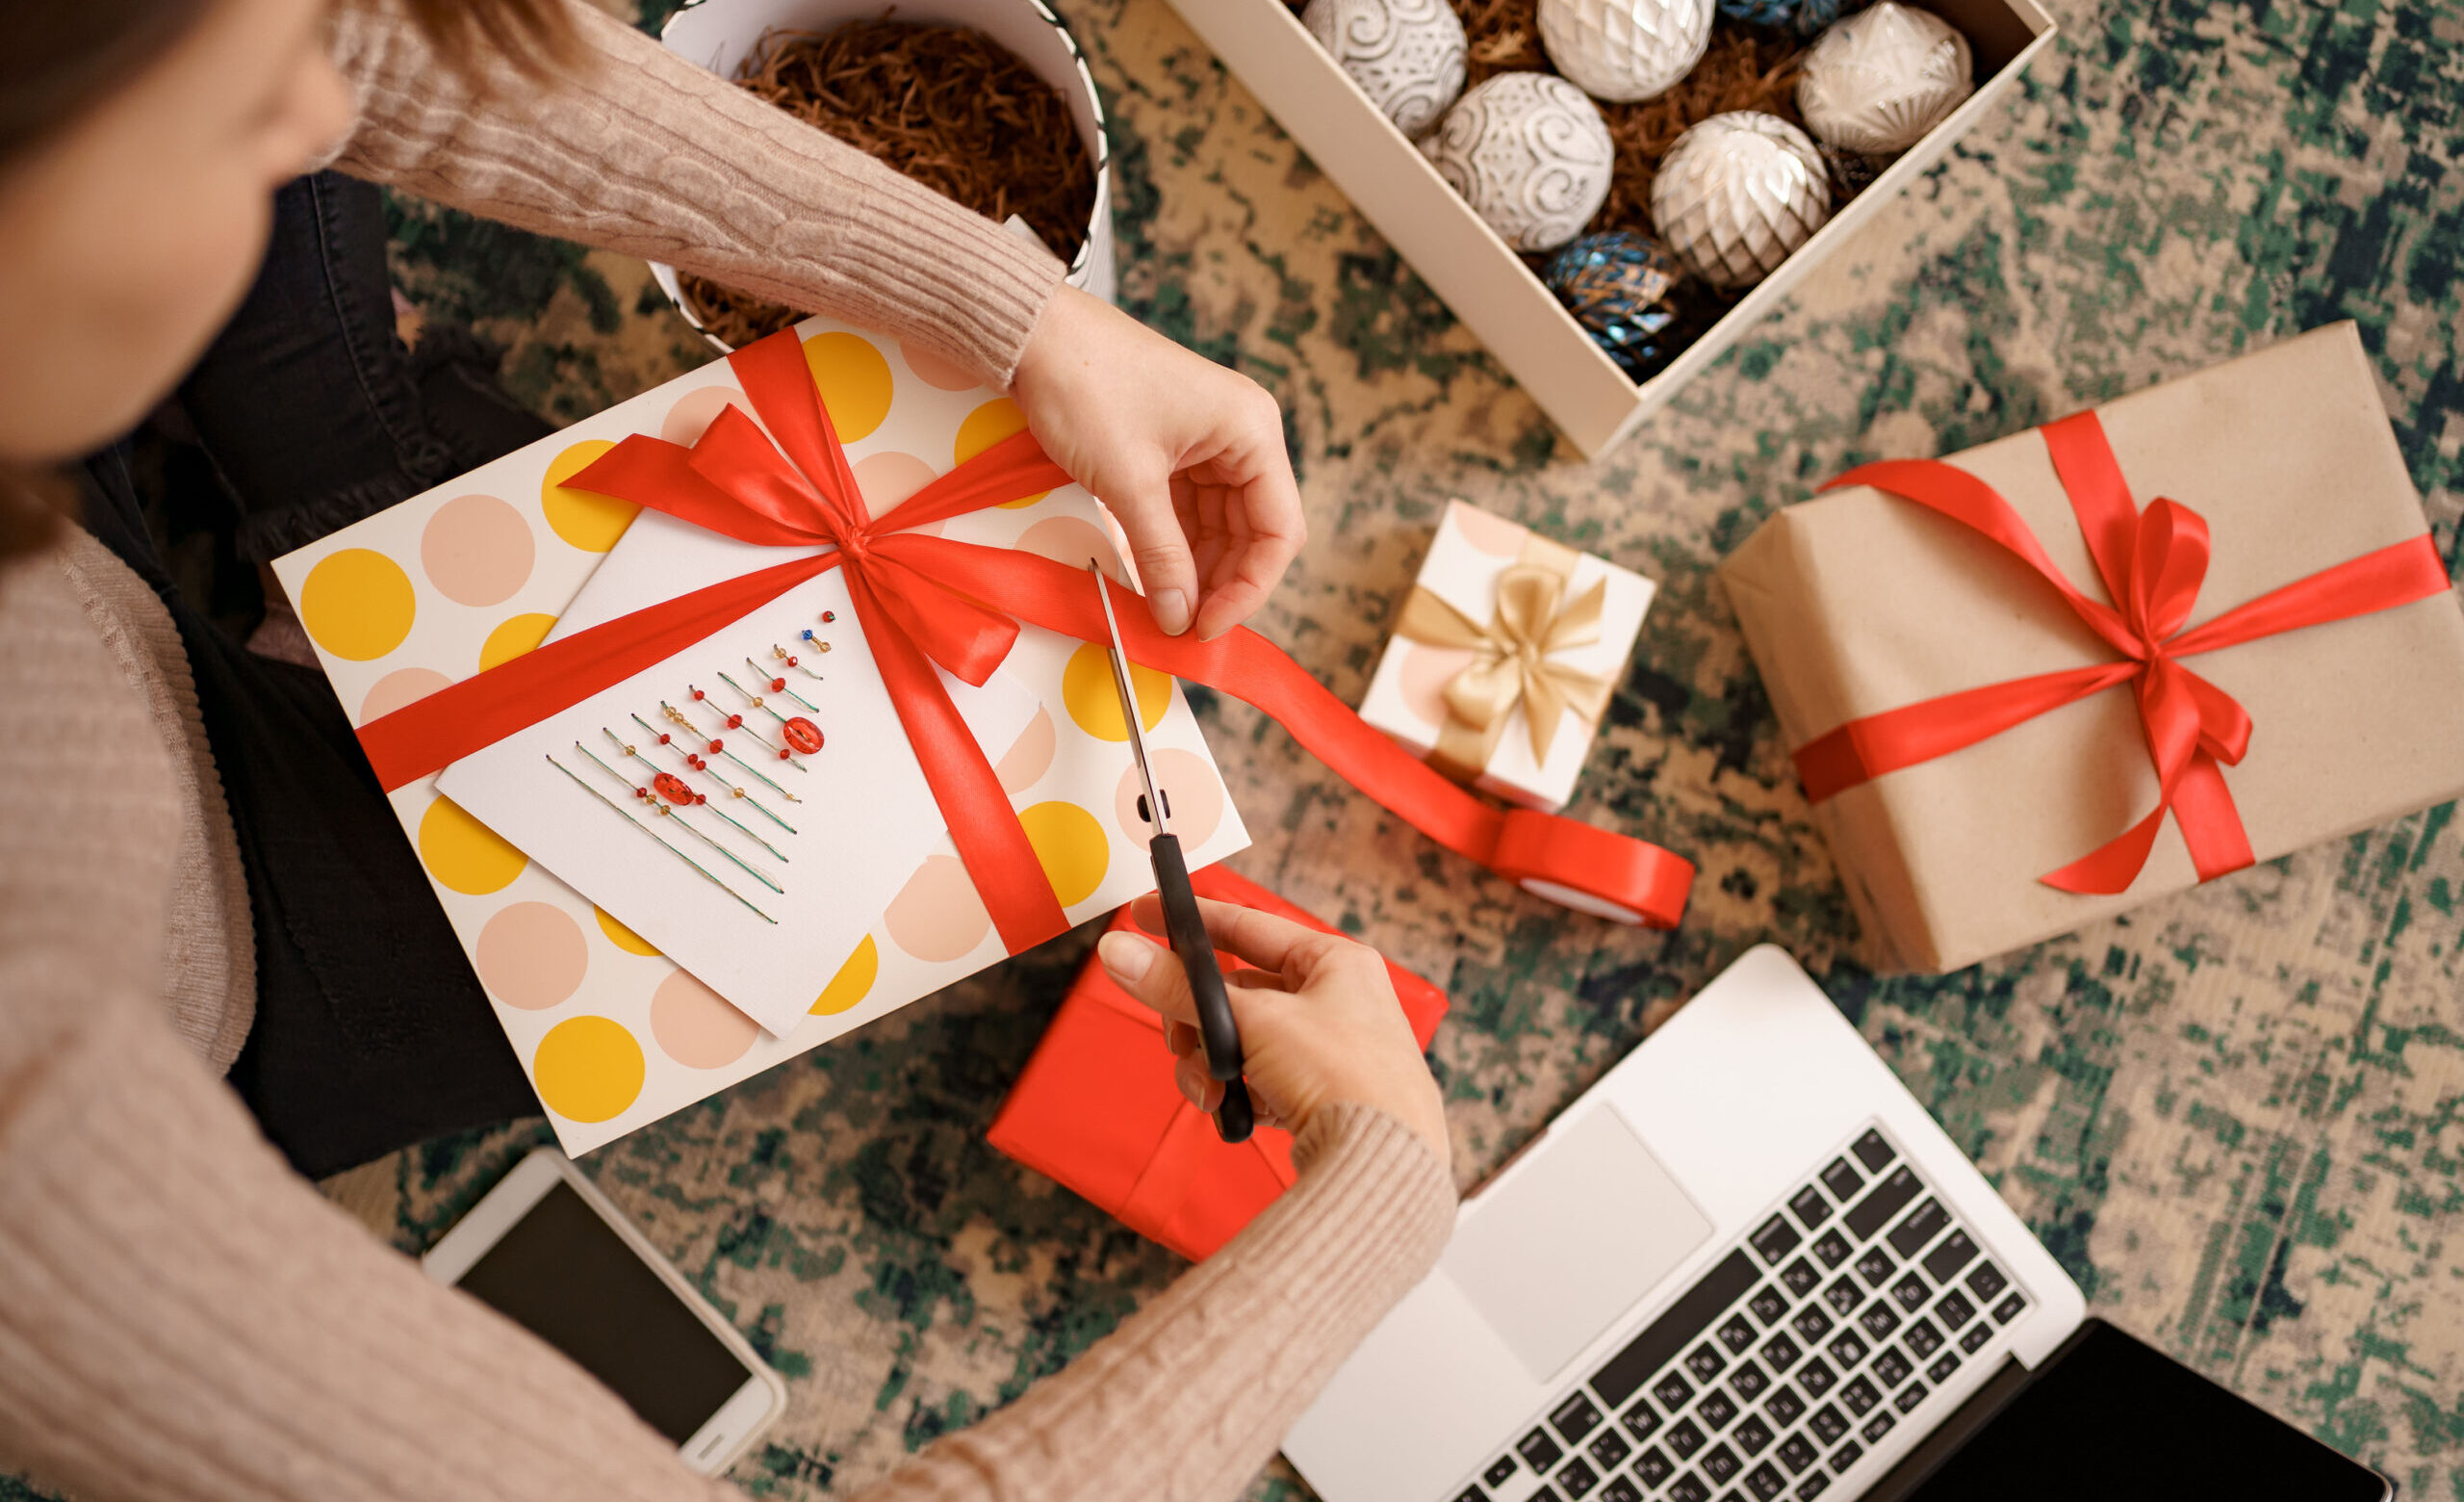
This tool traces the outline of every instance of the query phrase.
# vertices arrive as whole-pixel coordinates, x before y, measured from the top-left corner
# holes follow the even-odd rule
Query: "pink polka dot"
[[[935,963],[960,960],[977,948],[990,929],[990,918],[962,865],[956,857],[937,855],[927,858],[885,910],[885,925],[896,946],[917,959]]]
[[[732,386],[720,385],[699,388],[678,399],[669,409],[659,427],[659,436],[669,442],[688,447],[699,441],[710,424],[727,405],[732,403],[744,408],[752,416],[749,404],[741,392]]]
[[[911,342],[902,341],[899,348],[902,355],[911,371],[928,385],[946,391],[962,391],[981,386],[981,378],[961,365]]]
[[[588,965],[588,945],[578,924],[561,909],[544,902],[519,902],[501,909],[485,923],[475,945],[475,968],[485,988],[502,1004],[526,1011],[555,1007],[573,995],[583,979]]]
[[[896,452],[874,453],[851,466],[866,505],[875,517],[880,517],[938,477],[931,463],[911,453]]]
[[[1005,790],[1014,793],[1022,791],[1040,780],[1050,767],[1057,748],[1057,736],[1055,724],[1047,710],[1040,707],[1034,718],[995,765],[996,775]]]
[[[444,673],[425,668],[414,667],[397,670],[380,679],[370,688],[361,705],[357,723],[363,726],[451,685],[453,680]]]
[[[1406,654],[1401,667],[1399,686],[1408,708],[1433,729],[1445,724],[1450,712],[1443,694],[1452,679],[1475,660],[1476,654],[1468,649],[1433,647],[1417,643],[1404,643],[1402,649]]]
[[[1016,550],[1046,557],[1083,571],[1090,557],[1095,558],[1108,578],[1126,585],[1127,576],[1113,541],[1103,530],[1090,522],[1074,516],[1057,516],[1039,522],[1027,530],[1014,544]]]
[[[475,493],[449,500],[434,512],[422,532],[421,558],[426,577],[445,597],[465,606],[485,607],[500,604],[517,592],[531,575],[536,554],[532,532],[524,516],[503,499]]]
[[[759,1024],[680,969],[667,977],[654,992],[651,1008],[651,1030],[659,1048],[678,1063],[693,1069],[715,1069],[733,1063],[750,1049],[759,1033]]]
[[[1185,851],[1193,851],[1214,834],[1220,825],[1225,803],[1217,772],[1204,759],[1179,748],[1167,748],[1151,753],[1151,767],[1159,790],[1166,797],[1172,833],[1180,840]],[[1134,764],[1127,769],[1116,789],[1116,816],[1122,830],[1134,842],[1142,843],[1155,833],[1153,826],[1141,818],[1138,807],[1144,790]]]
[[[1528,534],[1527,530],[1519,525],[1469,505],[1457,503],[1450,506],[1449,515],[1455,529],[1468,544],[1479,552],[1496,557],[1512,558],[1518,556]]]

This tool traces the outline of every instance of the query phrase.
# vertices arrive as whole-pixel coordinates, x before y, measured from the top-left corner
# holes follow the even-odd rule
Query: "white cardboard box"
[[[2056,28],[2035,0],[1922,0],[1969,39],[1978,85],[1973,95],[1846,205],[1809,242],[1659,374],[1638,386],[1599,349],[1517,253],[1486,225],[1307,33],[1284,0],[1169,0],[1182,17],[1508,371],[1585,456],[1597,456],[1619,443],[1775,307],[1795,284],[1993,109],[2036,54],[2050,44]]]

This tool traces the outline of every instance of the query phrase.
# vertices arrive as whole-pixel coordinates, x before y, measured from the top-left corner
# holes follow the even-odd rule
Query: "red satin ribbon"
[[[1109,637],[1086,571],[1034,556],[903,531],[1057,487],[1070,479],[1023,432],[947,473],[877,519],[869,514],[791,331],[737,350],[729,359],[761,424],[728,406],[692,449],[633,434],[566,483],[664,511],[743,541],[782,547],[833,547],[663,602],[567,636],[364,725],[358,734],[384,789],[399,788],[679,654],[829,568],[843,568],[860,624],[959,853],[1011,953],[1061,933],[1067,923],[992,767],[932,667],[979,686],[1006,657],[1022,621],[1094,643]],[[1268,712],[1332,770],[1438,842],[1512,879],[1551,882],[1613,903],[1658,928],[1677,923],[1694,874],[1690,862],[1649,843],[1552,815],[1489,807],[1370,727],[1278,649],[1244,628],[1208,642],[1162,634],[1133,593],[1114,587],[1124,644],[1135,660],[1227,692]]]
[[[1979,687],[1849,721],[1793,753],[1808,797],[1817,802],[1885,773],[1949,754],[2053,710],[2123,683],[2132,684],[2161,789],[2155,808],[2138,823],[2081,859],[2040,879],[2061,890],[2100,895],[2123,892],[2143,869],[2169,809],[2174,814],[2201,881],[2252,865],[2253,853],[2220,769],[2247,753],[2253,722],[2239,703],[2177,660],[2281,633],[2399,607],[2448,591],[2448,574],[2427,533],[2315,573],[2184,631],[2207,571],[2211,552],[2207,524],[2194,510],[2163,497],[2139,511],[2094,412],[2089,410],[2040,428],[2112,605],[2088,597],[2063,577],[2014,507],[1986,482],[1938,460],[1886,461],[1858,467],[1822,488],[1868,485],[1929,508],[1985,536],[2032,568],[2121,660]]]

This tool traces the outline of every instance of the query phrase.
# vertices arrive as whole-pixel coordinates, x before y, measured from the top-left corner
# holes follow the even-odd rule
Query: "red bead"
[[[724,743],[722,739],[714,738],[707,742],[707,751],[712,754],[721,753],[724,749]]]
[[[835,618],[834,611],[829,610],[824,610],[821,615],[822,622],[826,624],[834,623]]]
[[[798,665],[798,660],[795,656],[790,656],[785,659],[786,663],[791,666]],[[779,682],[783,683],[783,679]]]
[[[823,747],[824,738],[818,727],[808,719],[799,716],[787,720],[783,729],[783,738],[793,749],[809,754],[817,752]]]
[[[708,800],[706,795],[697,793],[694,797],[694,802],[698,805],[706,804]]]
[[[771,690],[780,691],[784,689],[785,682],[784,678],[773,678],[769,684]]]
[[[700,701],[705,699],[706,695],[704,691],[697,688],[690,689],[691,698],[696,701]]]
[[[740,728],[744,722],[741,714],[731,714],[726,721],[727,727],[731,729]]]
[[[657,738],[659,743],[664,745],[671,743],[671,736],[662,732]]]
[[[654,777],[653,785],[659,794],[671,801],[683,802],[689,804],[697,801],[693,790],[680,779],[670,773],[662,772]]]
[[[642,799],[647,800],[650,796],[648,790],[638,787],[633,790],[638,799]]]
[[[791,760],[791,753],[787,750],[783,748],[778,751],[778,758],[783,761],[786,761]]]

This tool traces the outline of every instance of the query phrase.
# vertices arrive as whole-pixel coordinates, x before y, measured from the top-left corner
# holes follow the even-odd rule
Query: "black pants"
[[[256,951],[256,1020],[229,1077],[270,1137],[304,1175],[322,1176],[441,1133],[536,1112],[535,1098],[323,675],[244,650],[223,579],[205,588],[168,555],[167,512],[211,518],[212,555],[234,564],[275,556],[445,480],[547,430],[534,418],[470,401],[469,380],[441,392],[429,343],[424,369],[395,337],[381,198],[372,187],[322,173],[281,191],[268,261],[244,305],[179,391],[205,463],[136,462],[126,442],[89,460],[86,525],[162,595],[185,645],[247,877]]]

